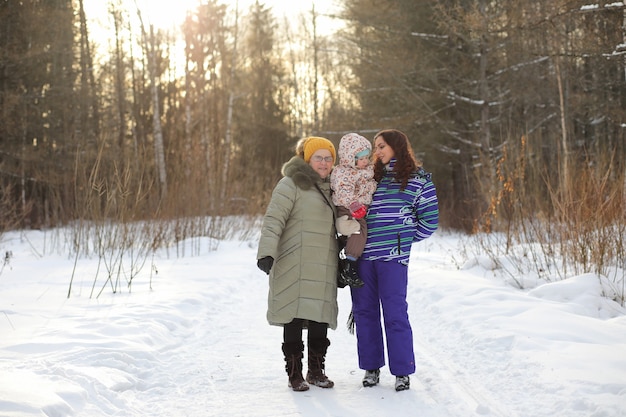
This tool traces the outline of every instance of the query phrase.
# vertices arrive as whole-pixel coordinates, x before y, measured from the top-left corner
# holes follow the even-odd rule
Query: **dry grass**
[[[576,162],[577,168],[573,176],[564,179],[545,168],[541,173],[531,172],[525,161],[526,151],[524,137],[514,149],[505,149],[497,167],[497,186],[487,198],[491,203],[476,227],[477,245],[497,263],[500,255],[506,255],[512,262],[508,267],[510,276],[521,287],[525,286],[520,278],[530,270],[546,280],[565,279],[570,276],[589,273],[608,278],[614,287],[614,300],[625,306],[626,246],[626,213],[624,173],[618,170],[611,155],[594,159],[582,158]],[[541,182],[529,182],[529,178],[540,178]]]
[[[74,258],[75,265],[68,289],[68,298],[72,293],[72,283],[81,258],[97,256],[99,263],[94,275],[91,296],[96,297],[106,290],[116,293],[123,290],[131,291],[133,281],[146,266],[153,271],[157,269],[151,260],[156,250],[165,249],[169,255],[180,257],[196,255],[209,243],[208,250],[216,250],[221,240],[235,238],[246,239],[256,228],[252,226],[259,218],[250,209],[258,210],[258,205],[251,207],[250,198],[237,198],[224,191],[212,192],[206,179],[200,176],[194,177],[190,171],[181,171],[182,178],[172,179],[167,198],[161,200],[156,184],[148,179],[150,175],[147,169],[142,170],[135,160],[123,158],[109,161],[100,153],[93,165],[77,163],[76,176],[77,219],[65,229],[66,237],[55,240],[55,247],[63,246]],[[212,201],[210,195],[221,194],[226,197]],[[228,216],[228,212],[235,212],[238,216]],[[256,195],[251,191],[246,195]]]

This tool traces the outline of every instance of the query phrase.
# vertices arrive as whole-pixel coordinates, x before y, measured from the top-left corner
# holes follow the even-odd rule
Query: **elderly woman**
[[[337,275],[338,249],[334,222],[335,210],[331,200],[329,178],[336,156],[335,147],[329,140],[319,137],[308,137],[297,142],[296,153],[282,168],[283,177],[274,188],[263,222],[257,256],[257,266],[269,276],[269,287],[267,319],[270,324],[283,327],[283,342],[282,346],[290,388],[295,391],[307,391],[310,384],[325,388],[331,388],[335,385],[325,374],[325,358],[330,342],[327,337],[328,328],[336,329],[338,312],[337,297]],[[303,344],[303,328],[307,328],[308,370],[305,381],[302,372]]]

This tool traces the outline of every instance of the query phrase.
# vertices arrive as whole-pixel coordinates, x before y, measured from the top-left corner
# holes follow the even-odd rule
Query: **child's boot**
[[[343,267],[341,273],[344,282],[346,282],[350,287],[357,288],[364,286],[364,282],[360,278],[358,275],[356,261],[350,259],[346,259],[343,264]]]

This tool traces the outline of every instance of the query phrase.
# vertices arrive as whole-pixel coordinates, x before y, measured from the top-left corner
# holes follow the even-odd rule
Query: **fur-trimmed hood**
[[[303,190],[310,190],[317,182],[325,182],[314,169],[299,156],[294,156],[287,162],[283,166],[281,170],[282,176],[290,177],[294,182],[297,187]]]

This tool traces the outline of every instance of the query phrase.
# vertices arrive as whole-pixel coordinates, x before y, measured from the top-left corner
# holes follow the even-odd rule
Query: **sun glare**
[[[199,0],[120,0],[122,8],[127,10],[135,18],[138,9],[140,11],[146,25],[152,24],[156,27],[164,29],[179,26],[184,20],[187,11],[195,9],[203,1]],[[329,12],[335,0],[317,0],[313,1],[289,0],[267,0],[259,2],[271,9],[277,18],[288,17],[295,17],[298,13],[309,11],[314,3],[317,13]],[[99,0],[85,0],[84,5],[89,19],[99,21],[102,25],[108,18],[107,13],[109,1]],[[244,13],[256,0],[232,0],[221,2],[233,9],[237,7]]]
[[[174,33],[178,32],[185,19],[187,12],[195,10],[204,0],[84,0],[84,5],[89,27],[90,40],[96,44],[97,49],[101,52],[113,46],[115,35],[112,18],[109,12],[110,4],[120,4],[119,8],[125,13],[125,19],[130,19],[131,25],[138,29],[139,25],[138,15],[140,14],[147,31],[151,24],[157,29],[170,30]],[[295,21],[300,14],[309,12],[314,4],[316,12],[321,15],[332,13],[335,0],[312,0],[308,1],[296,0],[260,0],[260,3],[270,9],[277,20],[281,20],[286,17]],[[226,1],[222,0],[220,3],[225,5],[233,11],[238,8],[241,14],[246,14],[255,0],[236,0]],[[331,19],[326,18],[319,21],[321,32],[325,30],[331,31]],[[183,51],[181,47],[180,51],[174,51],[176,61],[183,62]],[[183,68],[182,63],[176,67]]]

